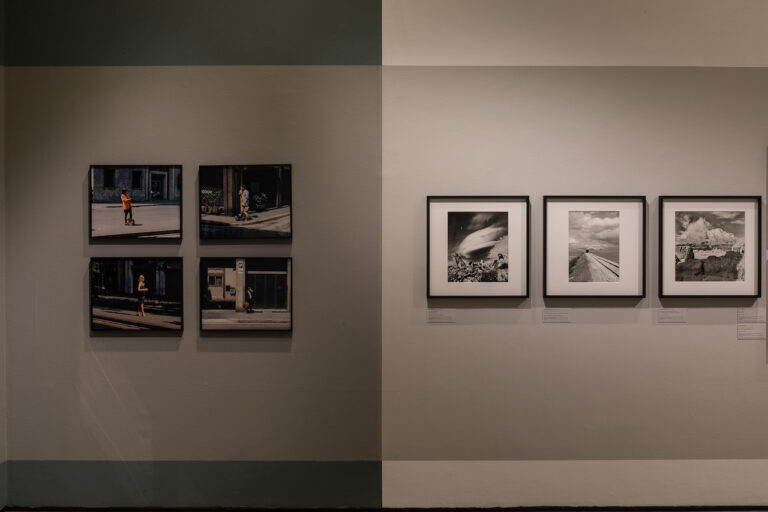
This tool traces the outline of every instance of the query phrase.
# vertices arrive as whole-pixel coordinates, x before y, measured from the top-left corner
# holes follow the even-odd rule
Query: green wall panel
[[[311,508],[334,507],[381,508],[381,463],[377,461],[364,462],[234,462],[155,461],[9,461],[7,465],[9,480],[8,507],[83,507],[87,508],[120,507]]]
[[[16,66],[237,65],[377,65],[381,63],[381,0],[4,0],[6,24],[5,64]]]

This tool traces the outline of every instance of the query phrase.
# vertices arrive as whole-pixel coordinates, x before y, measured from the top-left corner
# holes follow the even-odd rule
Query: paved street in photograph
[[[98,306],[93,306],[93,325],[113,329],[138,330],[160,329],[179,330],[181,327],[181,320],[180,316],[156,314],[148,312],[143,317],[137,316],[136,311]]]
[[[128,226],[124,224],[124,213],[120,204],[97,204],[92,204],[92,237],[129,237],[133,236],[148,237],[178,237],[180,233],[180,208],[178,204],[165,204],[137,203],[133,205],[133,217],[135,222],[135,226]]]
[[[258,236],[259,232],[276,236],[287,236],[290,232],[290,205],[262,212],[249,212],[249,219],[244,221],[237,221],[234,216],[230,216],[206,214],[201,214],[201,224],[204,236],[207,234],[230,237],[241,237]]]
[[[286,311],[254,311],[253,313],[239,312],[232,310],[203,310],[202,315],[203,328],[207,330],[226,330],[230,329],[239,330],[286,330],[290,328],[290,312]]]

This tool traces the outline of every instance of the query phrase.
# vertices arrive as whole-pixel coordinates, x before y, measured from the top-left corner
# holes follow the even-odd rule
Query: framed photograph
[[[529,234],[530,202],[528,196],[427,196],[427,297],[529,297]]]
[[[182,258],[90,258],[90,323],[92,331],[183,331],[183,269]]]
[[[200,258],[200,315],[202,331],[292,331],[292,259],[284,256],[279,258]]]
[[[612,297],[641,298],[646,296],[646,196],[544,196],[544,278],[543,285],[545,297]]]
[[[102,239],[171,239],[180,240],[182,235],[182,223],[181,208],[182,202],[181,165],[91,165],[89,173],[89,224],[91,240]]]
[[[761,292],[761,196],[660,196],[659,201],[659,261],[659,297],[729,297],[758,298]]]
[[[290,239],[292,235],[291,182],[291,165],[282,164],[278,165],[200,166],[199,174],[200,240],[221,239],[252,239],[275,238]]]

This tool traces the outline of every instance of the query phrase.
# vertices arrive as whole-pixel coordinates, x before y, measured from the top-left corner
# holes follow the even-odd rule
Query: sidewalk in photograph
[[[249,220],[237,221],[234,216],[206,214],[201,214],[201,226],[204,232],[221,236],[254,236],[259,232],[267,232],[275,236],[289,236],[291,227],[290,218],[291,213],[290,206],[286,206],[262,212],[249,212]]]
[[[291,327],[290,323],[291,319],[290,312],[286,311],[254,311],[253,313],[239,312],[232,310],[202,310],[202,320],[203,328],[207,330],[287,330]]]
[[[180,204],[173,204],[135,203],[133,207],[134,226],[128,226],[124,224],[124,213],[120,204],[92,204],[91,223],[93,237],[131,237],[135,236],[146,237],[177,237],[180,233]]]
[[[155,314],[147,312],[143,317],[137,316],[136,311],[124,310],[99,306],[94,306],[92,312],[94,325],[109,328],[113,328],[129,330],[139,330],[160,329],[179,330],[181,327],[181,319],[179,316]]]

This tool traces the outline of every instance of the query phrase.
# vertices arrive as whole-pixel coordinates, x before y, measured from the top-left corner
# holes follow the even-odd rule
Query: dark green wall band
[[[17,66],[235,65],[381,65],[381,0],[0,0],[5,3],[5,65]]]
[[[381,463],[376,461],[366,462],[229,462],[150,461],[10,461],[6,463],[8,471],[8,507],[73,507],[96,508],[107,507],[246,508],[381,508]]]

